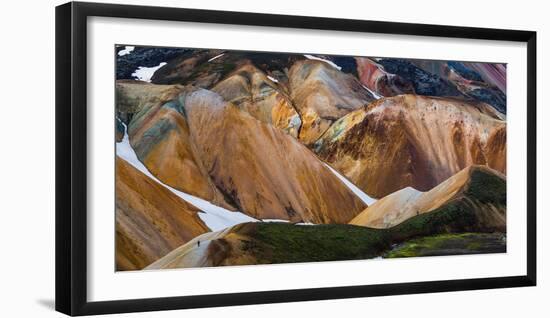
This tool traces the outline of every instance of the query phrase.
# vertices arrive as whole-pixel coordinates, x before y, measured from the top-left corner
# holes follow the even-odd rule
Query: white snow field
[[[119,57],[120,56],[123,56],[131,53],[135,48],[134,46],[124,46],[126,47],[122,50],[118,52]]]
[[[145,67],[141,66],[136,69],[131,75],[142,81],[149,82],[151,82],[151,79],[154,74],[158,69],[167,64],[166,62],[162,62],[157,66],[149,67]]]

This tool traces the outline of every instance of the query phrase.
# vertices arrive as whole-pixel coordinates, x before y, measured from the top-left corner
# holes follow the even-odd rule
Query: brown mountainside
[[[506,166],[506,124],[502,115],[489,105],[482,103],[470,103],[458,100],[410,95],[401,95],[390,98],[382,98],[371,104],[347,115],[333,124],[314,145],[315,152],[333,167],[342,173],[369,195],[380,198],[398,190],[409,186],[422,191],[427,191],[464,168],[473,164],[487,165],[505,174]]]
[[[197,216],[198,209],[177,197],[171,192],[133,167],[121,158],[117,157],[116,162],[116,270],[134,270],[141,269],[160,258],[172,250],[199,235],[209,230]]]

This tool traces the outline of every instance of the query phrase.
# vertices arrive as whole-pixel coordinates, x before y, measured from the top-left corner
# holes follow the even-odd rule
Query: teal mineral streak
[[[176,128],[176,127],[169,118],[163,118],[158,121],[149,129],[144,133],[139,143],[134,146],[135,151],[139,159],[143,160],[152,149],[156,145],[164,139],[169,131]]]
[[[180,99],[175,99],[165,103],[162,107],[162,108],[175,110],[176,111],[184,116],[186,116],[184,107],[183,106]]]
[[[142,122],[148,113],[153,110],[153,105],[151,104],[147,104],[138,112],[134,114],[128,126],[128,132],[130,135],[133,134],[133,131],[136,127],[140,127]]]

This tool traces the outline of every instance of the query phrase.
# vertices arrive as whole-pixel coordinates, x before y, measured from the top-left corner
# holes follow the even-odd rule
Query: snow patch
[[[148,67],[143,67],[141,66],[136,69],[131,75],[135,77],[139,80],[147,82],[151,82],[151,79],[154,74],[158,69],[167,64],[166,62],[161,62],[158,66]]]
[[[372,95],[377,99],[378,99],[385,97],[373,91],[366,86],[364,85],[362,85],[363,87],[364,88]]]
[[[118,56],[123,56],[131,53],[135,48],[134,46],[124,46],[126,47],[122,50],[118,52]]]
[[[116,143],[116,154],[150,178],[169,190],[177,196],[201,210],[198,215],[205,224],[213,231],[217,231],[242,223],[259,221],[241,212],[234,212],[215,205],[206,200],[175,189],[163,183],[153,175],[139,159],[130,144],[126,125],[122,122],[126,131],[121,142]]]
[[[209,59],[208,62],[210,62],[224,55],[226,53],[221,53],[223,54],[220,54]]]
[[[345,177],[338,172],[327,164],[325,164],[331,172],[339,178],[349,189],[365,203],[369,206],[375,203],[377,200],[371,197],[365,193],[351,182]]]
[[[305,57],[312,60],[317,60],[322,61],[326,63],[339,70],[343,69],[341,67],[337,65],[333,62],[332,61],[317,57],[312,55],[306,54],[304,54]]]
[[[290,223],[290,221],[289,220],[279,219],[262,219],[259,221],[263,222],[272,223]],[[293,225],[317,225],[317,224],[309,222],[300,222],[296,223],[293,223]]]
[[[261,222],[265,222],[270,223],[274,222],[275,223],[287,223],[291,222],[289,220],[279,219],[261,219]]]
[[[273,82],[277,83],[280,82],[276,79],[268,75],[267,74],[267,78]]]

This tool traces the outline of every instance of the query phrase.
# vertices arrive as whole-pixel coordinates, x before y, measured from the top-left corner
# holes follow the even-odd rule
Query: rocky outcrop
[[[381,65],[386,72],[397,75],[412,84],[415,93],[421,95],[428,96],[451,97],[457,97],[462,96],[460,92],[452,83],[441,77],[433,73],[428,72],[423,69],[416,66],[413,62],[404,59],[384,58],[380,58],[376,60],[377,64]]]
[[[221,50],[206,50],[192,50],[187,54],[183,54],[172,60],[155,72],[150,81],[156,84],[169,84],[194,85],[202,87],[209,87],[216,83],[234,69],[235,65],[229,62],[225,63],[221,60],[209,62],[212,59],[225,52]]]
[[[117,157],[116,164],[116,270],[134,270],[141,269],[162,257],[171,251],[195,237],[209,230],[197,215],[198,209],[179,198],[163,186],[148,177],[122,159]]]
[[[192,50],[192,54],[183,54],[176,59],[170,61],[156,72],[152,78],[152,82],[158,84],[176,84],[191,85],[203,88],[211,88],[219,82],[224,79],[244,65],[251,64],[260,69],[260,70],[278,80],[282,87],[286,89],[288,82],[286,74],[293,63],[298,60],[304,59],[303,55],[262,52],[248,52],[224,50]]]
[[[506,64],[498,63],[465,62],[457,61],[446,61],[424,60],[411,60],[412,63],[426,71],[441,77],[444,78],[449,78],[452,72],[465,80],[467,80],[479,83],[484,83],[489,86],[494,87],[501,91],[502,93],[506,93]]]
[[[484,103],[469,103],[453,99],[433,98],[411,95],[401,95],[396,97],[381,99],[368,106],[352,112],[334,123],[315,144],[313,148],[318,155],[369,195],[380,198],[398,190],[409,186],[422,191],[429,190],[459,171],[472,164],[487,165],[505,174],[506,126],[503,115]]]
[[[299,138],[305,145],[310,145],[318,139],[330,126],[333,122],[352,111],[364,106],[375,99],[353,75],[344,73],[324,62],[316,60],[305,60],[295,62],[288,73],[291,100],[300,115],[302,122]]]
[[[129,79],[131,80],[136,79],[133,74],[139,67],[154,67],[164,62],[168,62],[182,55],[192,55],[194,50],[182,48],[170,48],[148,47],[133,47],[132,51],[128,54],[121,55],[117,54],[116,57],[116,80]],[[125,49],[125,46],[117,46],[116,51],[119,52]]]
[[[214,86],[212,90],[220,95],[227,101],[237,106],[241,109],[247,112],[255,118],[265,123],[270,124],[286,132],[294,137],[297,137],[301,126],[301,120],[299,115],[294,108],[290,100],[281,87],[276,79],[267,77],[267,75],[252,64],[248,63],[242,66],[225,79]]]
[[[405,79],[398,75],[386,72],[383,66],[376,63],[373,59],[364,57],[356,57],[358,77],[360,82],[372,91],[375,92],[382,97],[387,96],[394,96],[402,94],[414,93],[414,88],[412,82]]]
[[[154,85],[146,82],[133,80],[117,80],[115,86],[115,96],[117,117],[123,122],[127,124],[129,123],[133,116],[141,111],[145,108],[149,108],[163,101],[169,100],[176,96],[183,87],[178,85]]]
[[[489,224],[502,230],[506,228],[506,177],[500,173],[484,166],[477,166],[473,165],[459,172],[427,192],[422,192],[409,187],[397,191],[379,200],[370,206],[352,220],[350,224],[365,226],[373,228],[389,228],[401,223],[417,215],[431,212],[439,209],[444,210],[452,205],[463,204],[484,219],[484,224]]]
[[[468,101],[480,101],[490,105],[502,113],[506,114],[506,96],[505,92],[506,82],[506,66],[501,64],[449,61],[425,60],[411,60],[388,58],[356,58],[359,78],[364,85],[379,95],[389,97],[407,93],[411,93],[425,96],[452,97]]]

